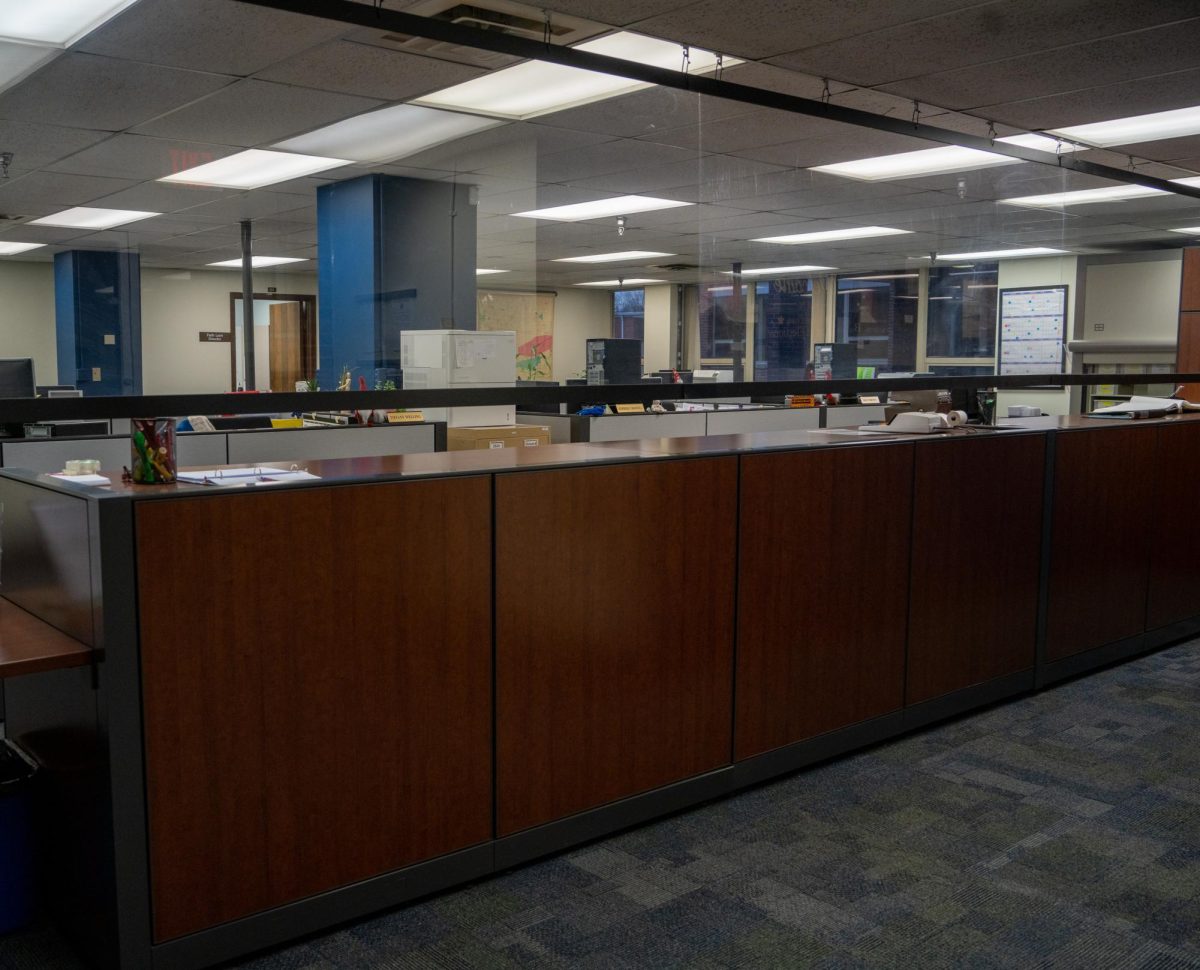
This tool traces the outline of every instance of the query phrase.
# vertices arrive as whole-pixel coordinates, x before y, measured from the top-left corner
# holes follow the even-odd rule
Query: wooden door
[[[296,382],[307,378],[302,366],[302,352],[303,342],[301,322],[301,305],[297,303],[272,304],[269,308],[270,390],[277,392],[290,392],[295,390]]]

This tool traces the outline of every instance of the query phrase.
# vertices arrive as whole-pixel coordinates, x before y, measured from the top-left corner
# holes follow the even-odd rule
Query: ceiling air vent
[[[24,221],[30,218],[26,215],[20,215],[0,213],[0,224],[6,224]]]
[[[669,272],[679,272],[695,270],[699,269],[698,264],[676,263],[671,264],[657,265],[651,267],[651,269]]]
[[[425,0],[406,8],[405,12],[468,27],[502,33],[527,39],[542,40],[546,32],[546,15],[541,9],[505,0],[483,0],[473,3],[464,3],[457,0]],[[415,54],[491,69],[507,66],[516,59],[510,56],[406,34],[370,32],[373,36],[362,35],[354,39]],[[607,30],[604,25],[556,13],[551,13],[549,27],[551,41],[558,45],[569,45]]]

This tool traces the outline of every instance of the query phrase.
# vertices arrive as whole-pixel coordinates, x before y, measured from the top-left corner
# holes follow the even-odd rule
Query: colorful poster
[[[517,375],[519,380],[553,380],[553,342],[555,298],[554,294],[479,290],[477,296],[477,326],[479,330],[515,331],[517,348]]]

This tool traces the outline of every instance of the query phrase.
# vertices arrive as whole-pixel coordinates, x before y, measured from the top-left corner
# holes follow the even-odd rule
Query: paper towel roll
[[[967,424],[967,417],[966,413],[960,410],[951,410],[945,415],[948,424],[951,428]]]

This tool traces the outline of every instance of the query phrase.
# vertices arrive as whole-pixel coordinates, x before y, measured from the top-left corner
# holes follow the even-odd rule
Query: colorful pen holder
[[[131,419],[131,477],[135,484],[169,484],[176,482],[176,418],[135,419]]]

